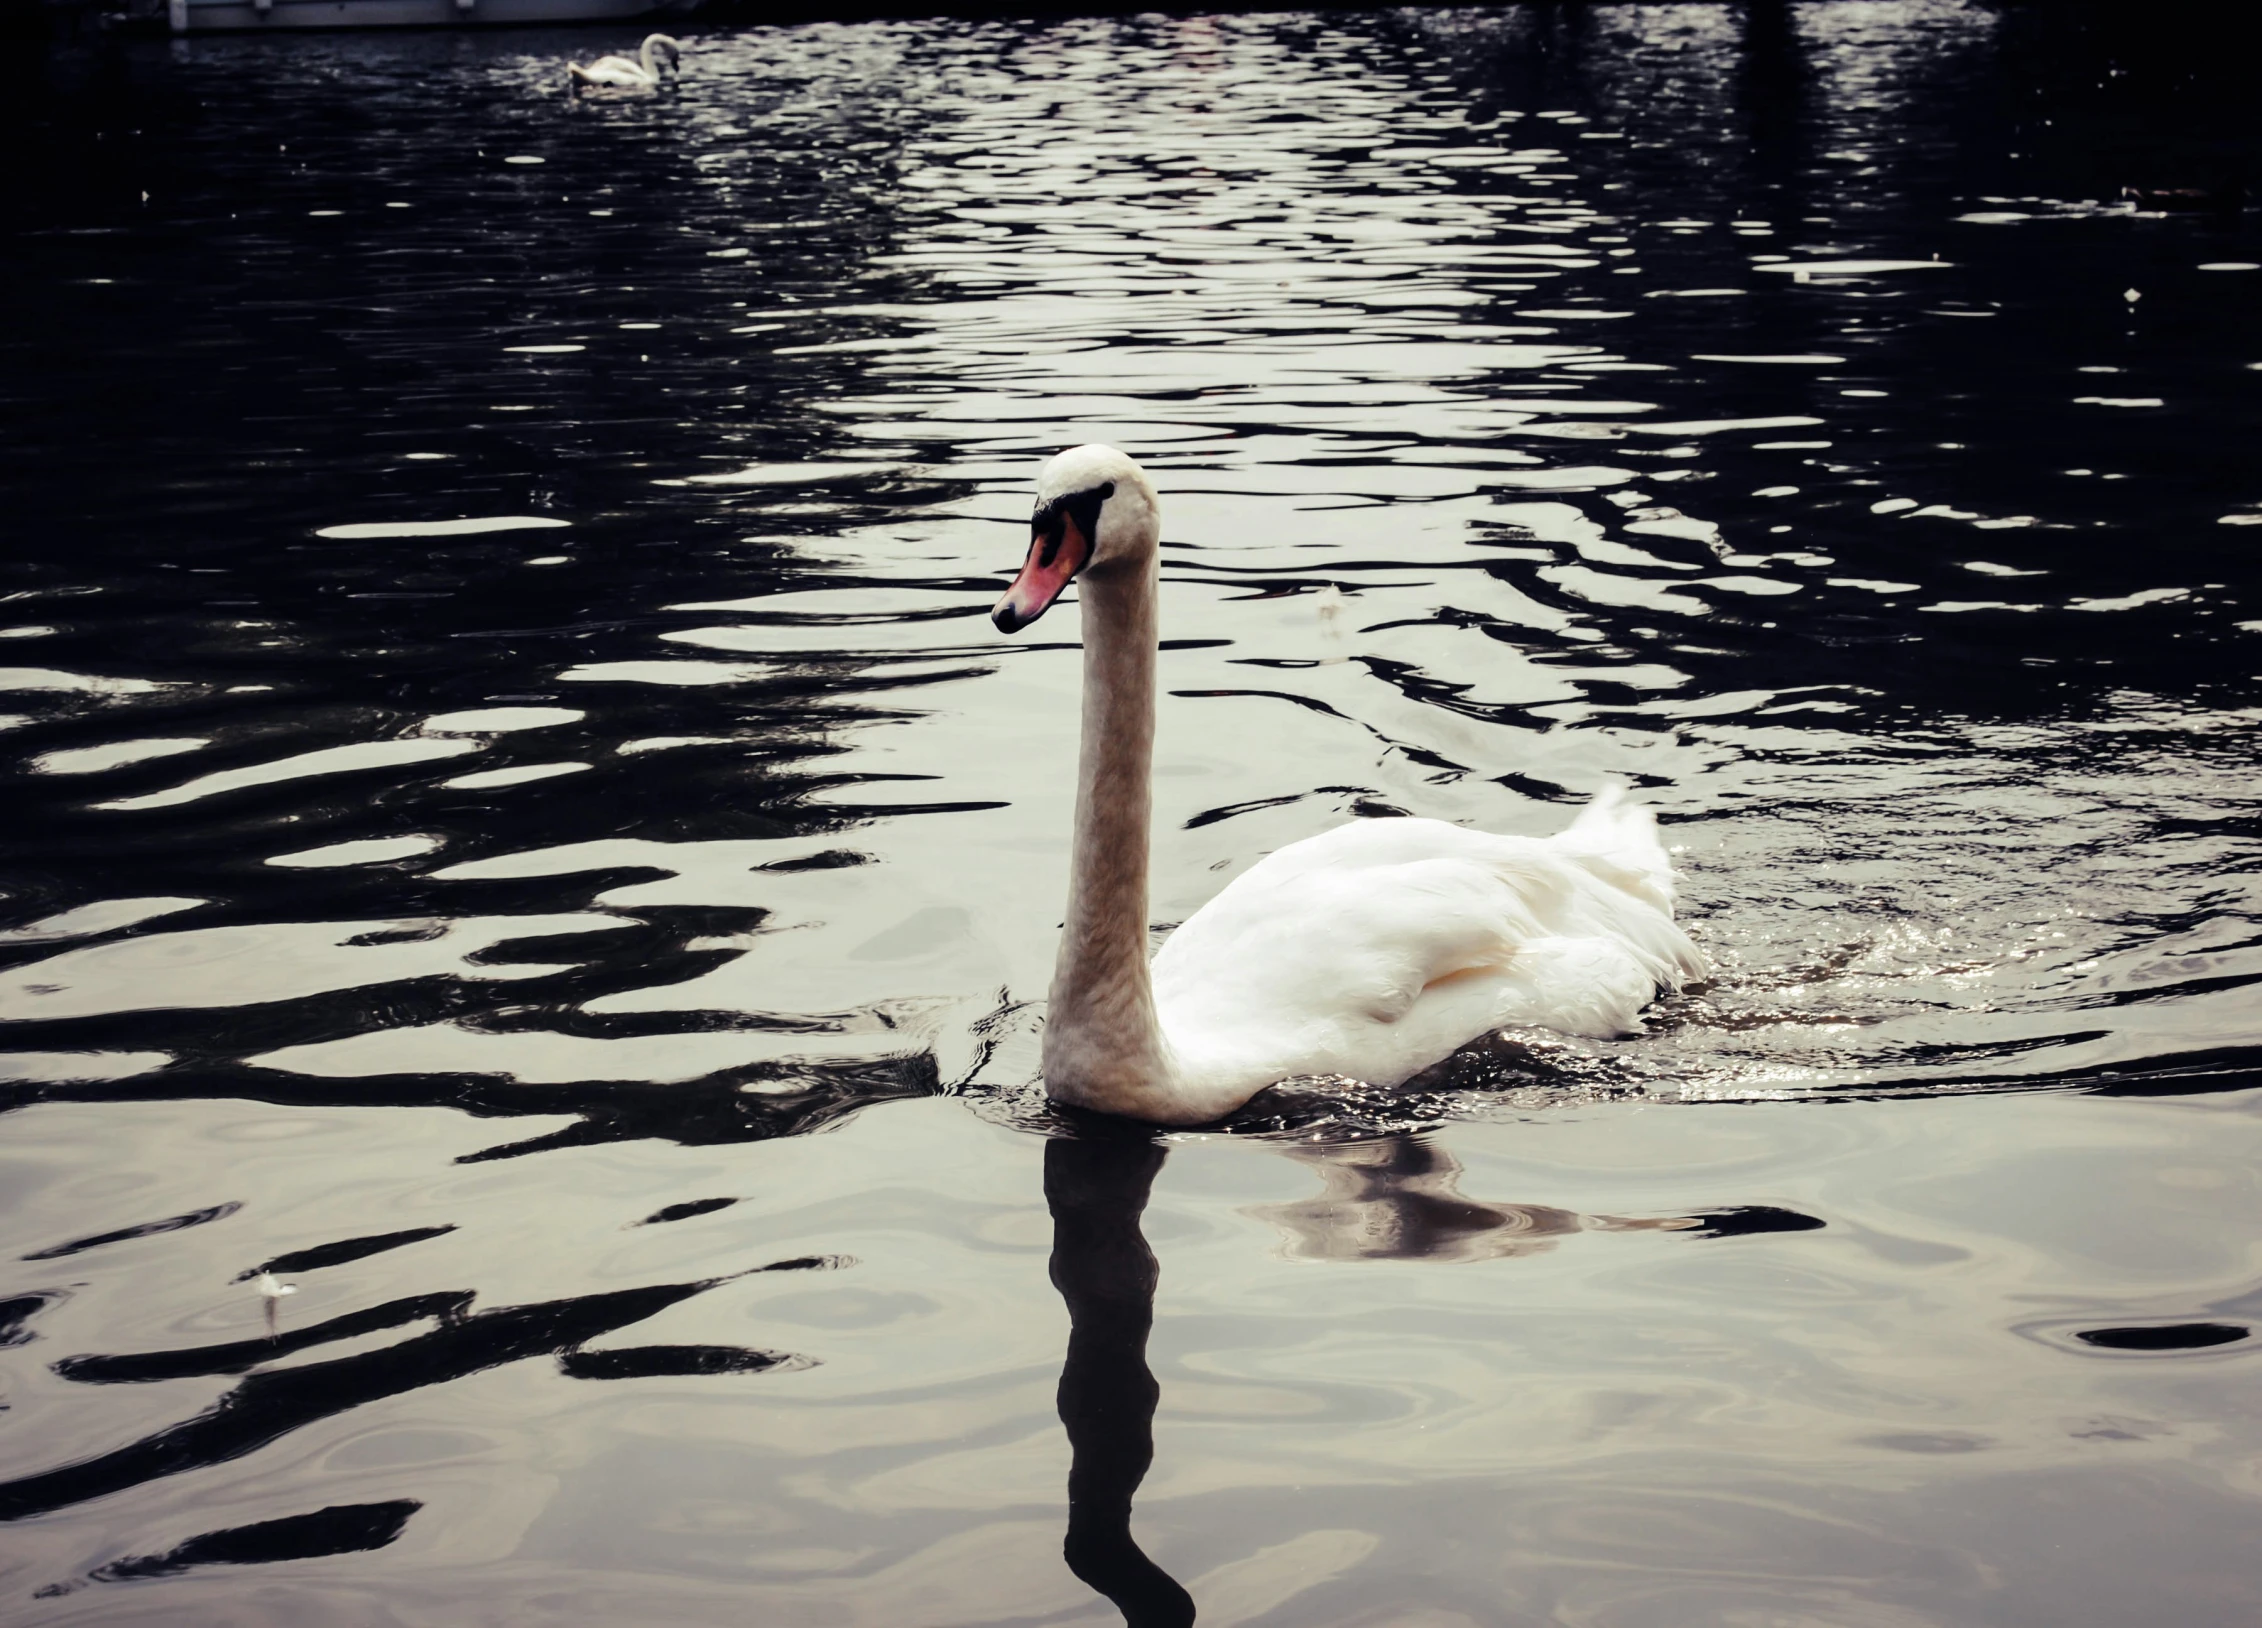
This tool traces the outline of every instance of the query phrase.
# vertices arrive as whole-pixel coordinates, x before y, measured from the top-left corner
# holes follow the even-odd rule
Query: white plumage
[[[1385,1086],[1399,1084],[1488,1030],[1523,1025],[1600,1038],[1630,1032],[1655,992],[1703,974],[1703,959],[1671,919],[1671,874],[1650,814],[1611,790],[1596,799],[1565,832],[1548,839],[1502,836],[1413,817],[1361,820],[1291,845],[1259,861],[1176,930],[1152,961],[1153,988],[1161,1031],[1187,1094],[1207,1099],[1245,1097],[1282,1078],[1337,1073]]]

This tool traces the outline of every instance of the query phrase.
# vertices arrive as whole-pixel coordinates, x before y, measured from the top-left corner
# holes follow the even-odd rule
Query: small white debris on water
[[[298,1292],[295,1285],[283,1283],[274,1277],[271,1271],[262,1270],[252,1282],[263,1298],[268,1336],[271,1341],[278,1337],[278,1310],[280,1298]]]

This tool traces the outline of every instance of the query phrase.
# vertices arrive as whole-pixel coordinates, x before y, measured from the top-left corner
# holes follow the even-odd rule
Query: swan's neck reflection
[[[1159,1270],[1139,1223],[1166,1150],[1153,1142],[1054,1140],[1045,1149],[1045,1190],[1054,1226],[1051,1277],[1069,1312],[1071,1327],[1057,1401],[1072,1453],[1065,1560],[1077,1577],[1118,1606],[1130,1628],[1176,1628],[1195,1621],[1195,1606],[1188,1592],[1143,1553],[1129,1532],[1132,1500],[1153,1458],[1153,1418],[1160,1390],[1145,1360]]]

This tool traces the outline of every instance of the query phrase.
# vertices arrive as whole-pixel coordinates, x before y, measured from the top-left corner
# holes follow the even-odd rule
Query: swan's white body
[[[568,63],[569,78],[573,84],[635,89],[656,89],[662,82],[657,52],[667,51],[670,66],[674,65],[680,55],[680,43],[669,36],[654,33],[644,40],[636,59],[613,54],[600,58],[585,67]]]
[[[1625,1034],[1660,987],[1676,987],[1702,969],[1695,951],[1671,919],[1670,874],[1648,811],[1620,802],[1614,792],[1597,799],[1564,833],[1548,840],[1495,835],[1424,819],[1365,819],[1290,845],[1259,862],[1182,925],[1153,959],[1152,974],[1158,1017],[1184,1093],[1205,1103],[1248,1096],[1281,1079],[1304,1074],[1343,1074],[1384,1086],[1399,1084],[1490,1029],[1531,1025],[1594,1038]]]
[[[1597,1037],[1628,1033],[1653,995],[1704,973],[1703,959],[1672,920],[1672,874],[1649,813],[1608,790],[1554,838],[1498,836],[1419,818],[1364,819],[1293,844],[1262,859],[1182,925],[1147,964],[1146,882],[1159,529],[1154,491],[1137,464],[1109,447],[1082,447],[1058,456],[1041,476],[1037,534],[1026,566],[993,615],[1005,632],[1027,624],[1081,571],[1085,637],[1083,744],[1068,912],[1042,1052],[1048,1092],[1062,1101],[1166,1124],[1203,1124],[1235,1110],[1268,1085],[1304,1074],[1343,1074],[1386,1087],[1403,1082],[1487,1031],[1513,1024]]]

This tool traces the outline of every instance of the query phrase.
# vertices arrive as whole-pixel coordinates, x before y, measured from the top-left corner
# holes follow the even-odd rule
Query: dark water
[[[2262,291],[2249,85],[2223,51],[2067,9],[1847,3],[692,30],[679,94],[568,103],[562,67],[627,39],[579,32],[58,48],[10,102],[0,732],[0,1621],[79,1624],[1057,1624],[1178,1623],[1894,1628],[2256,1621],[2262,1505],[2262,889],[2254,728],[2262,706]],[[1072,610],[1007,644],[981,615],[1020,552],[1033,470],[1058,445],[1099,438],[1146,459],[1167,497],[1156,913],[1174,922],[1266,850],[1346,817],[1403,811],[1538,833],[1613,775],[1661,811],[1717,978],[1618,1044],[1503,1036],[1407,1094],[1260,1100],[1230,1132],[1149,1140],[1052,1118],[1031,1075],[1065,859],[1076,652]]]

